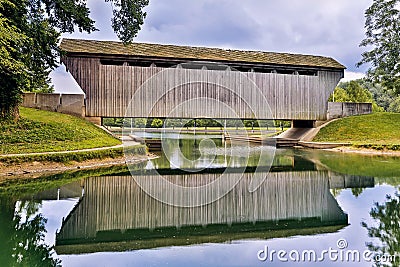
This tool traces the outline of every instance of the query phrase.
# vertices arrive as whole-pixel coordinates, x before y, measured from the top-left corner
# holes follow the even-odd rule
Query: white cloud
[[[344,77],[345,78],[341,79],[341,82],[347,82],[353,80],[361,79],[365,77],[366,76],[365,73],[358,72],[354,72],[348,71],[345,70]]]

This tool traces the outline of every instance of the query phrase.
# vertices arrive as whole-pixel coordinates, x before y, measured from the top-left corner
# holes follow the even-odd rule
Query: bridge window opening
[[[244,72],[267,73],[273,73],[291,75],[316,76],[319,74],[316,70],[307,70],[286,68],[282,68],[276,67],[277,68],[268,67],[256,66],[230,65],[232,64],[226,65],[222,63],[202,62],[180,62],[154,61],[150,60],[146,61],[142,60],[107,60],[103,59],[99,62],[103,65],[121,66],[144,67],[174,68],[193,69],[199,70],[203,69],[215,71],[235,71]]]
[[[100,60],[100,63],[103,65],[118,66],[123,66],[126,61],[114,60]]]
[[[111,130],[119,131],[123,128],[134,128],[138,129],[149,128],[163,128],[178,129],[182,128],[184,129],[199,128],[203,130],[223,130],[225,127],[240,130],[238,129],[250,131],[258,130],[262,128],[266,130],[273,131],[281,130],[283,128],[291,128],[291,121],[271,120],[243,119],[240,120],[236,119],[224,119],[202,118],[191,119],[187,118],[114,118],[104,117],[101,124]]]
[[[155,65],[153,62],[139,61],[137,62],[128,62],[128,66],[144,67],[151,67]]]

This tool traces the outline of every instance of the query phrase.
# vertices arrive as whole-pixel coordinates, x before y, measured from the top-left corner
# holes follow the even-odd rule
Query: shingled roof
[[[334,59],[327,57],[307,55],[269,52],[255,51],[229,50],[217,48],[197,47],[141,43],[133,43],[125,45],[121,42],[72,39],[63,39],[60,45],[60,49],[70,54],[82,54],[105,55],[139,57],[144,57],[187,60],[202,60],[224,62],[251,63],[255,64],[299,66],[328,68],[339,69],[345,69],[345,67]]]

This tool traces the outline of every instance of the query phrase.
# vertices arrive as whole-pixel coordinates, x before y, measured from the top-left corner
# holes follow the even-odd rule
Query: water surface
[[[213,142],[207,140],[210,136],[192,136],[179,137],[171,136],[159,158],[135,166],[134,178],[126,167],[99,171],[92,174],[83,172],[47,178],[26,184],[10,184],[1,191],[0,206],[1,259],[5,266],[16,266],[18,262],[27,266],[46,266],[52,264],[51,260],[43,261],[53,251],[52,257],[61,261],[62,266],[287,266],[373,266],[373,262],[367,262],[363,256],[373,259],[386,252],[392,255],[400,251],[399,203],[396,193],[400,184],[400,159],[374,156],[347,155],[321,151],[278,149],[272,159],[271,148],[226,143],[218,136],[212,136]],[[157,189],[157,195],[179,203],[199,203],[203,201],[208,204],[188,207],[171,205],[159,201],[144,191],[140,182]],[[218,184],[207,191],[186,195],[174,189],[176,185],[188,188],[204,188],[213,183]],[[249,188],[258,165],[262,167],[259,171],[265,177],[253,193]],[[158,184],[157,178],[160,173],[169,184]],[[226,192],[212,201],[207,201],[221,192]],[[42,234],[45,242],[38,242]],[[56,178],[61,182],[51,184]]]

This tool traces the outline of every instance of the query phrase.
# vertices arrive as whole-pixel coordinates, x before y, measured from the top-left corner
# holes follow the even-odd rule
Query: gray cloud
[[[331,1],[309,0],[282,0],[278,1],[266,0],[190,0],[150,0],[150,4],[146,9],[148,15],[136,41],[197,46],[208,46],[226,48],[311,54],[333,57],[348,67],[348,71],[359,72],[365,72],[366,66],[358,69],[354,66],[361,58],[362,49],[357,46],[364,37],[364,12],[373,0],[359,0],[355,1],[341,0]],[[88,4],[92,12],[92,17],[96,22],[96,27],[101,30],[92,34],[77,33],[70,35],[64,34],[63,37],[105,40],[118,40],[111,28],[111,6],[103,1],[95,0],[89,0]]]

